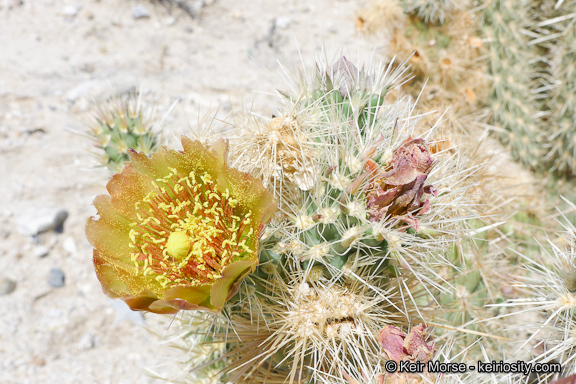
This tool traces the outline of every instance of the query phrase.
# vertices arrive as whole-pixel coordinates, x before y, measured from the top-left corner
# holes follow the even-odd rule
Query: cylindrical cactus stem
[[[484,2],[479,26],[485,33],[488,71],[491,81],[491,87],[489,95],[492,122],[502,143],[507,147],[515,158],[527,167],[534,169],[538,168],[544,152],[541,143],[541,116],[538,112],[541,108],[534,86],[535,70],[538,59],[535,47],[528,44],[528,38],[522,33],[532,21],[529,15],[529,2],[522,0],[512,1],[490,0]]]
[[[559,7],[551,7],[533,28],[540,35],[532,40],[546,54],[542,61],[547,64],[545,80],[548,90],[545,100],[545,107],[549,116],[547,120],[547,131],[548,135],[545,150],[545,164],[550,171],[562,177],[571,178],[576,177],[576,113],[576,27],[574,23],[574,15],[576,11],[576,4],[571,1],[558,2]]]

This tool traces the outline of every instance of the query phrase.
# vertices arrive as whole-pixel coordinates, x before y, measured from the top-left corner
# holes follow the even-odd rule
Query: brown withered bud
[[[429,197],[422,201],[423,196],[428,193],[437,196],[437,189],[431,185],[425,186],[425,182],[434,165],[428,144],[425,140],[408,138],[393,153],[387,169],[381,173],[376,172],[367,189],[368,207],[371,221],[379,221],[385,217],[398,217],[403,216],[401,220],[407,223],[416,230],[418,229],[418,222],[414,216],[427,213],[430,209]]]

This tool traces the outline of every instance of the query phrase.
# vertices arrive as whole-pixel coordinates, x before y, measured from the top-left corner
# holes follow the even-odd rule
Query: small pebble
[[[71,5],[70,6],[66,6],[63,10],[63,14],[66,16],[71,17],[75,17],[79,12],[81,8],[79,6]]]
[[[275,24],[276,28],[281,29],[286,29],[290,26],[291,22],[291,19],[287,17],[277,17],[275,20]]]
[[[100,341],[97,336],[94,335],[89,333],[86,333],[79,341],[77,345],[79,349],[84,350],[92,349],[96,347],[100,344]]]
[[[48,255],[50,250],[49,249],[48,247],[44,246],[39,246],[35,248],[33,252],[34,256],[38,258],[42,258]]]
[[[43,358],[39,357],[34,357],[32,361],[35,365],[40,366],[45,366],[46,362]]]
[[[57,288],[64,287],[65,283],[65,276],[63,271],[59,268],[52,268],[50,271],[48,279],[48,283],[53,287]]]
[[[139,4],[135,6],[134,6],[132,10],[132,17],[135,19],[145,18],[149,18],[150,14],[146,7],[143,5]]]
[[[68,237],[63,241],[62,245],[65,251],[70,255],[75,255],[77,252],[77,248],[75,240],[71,237]]]
[[[15,290],[16,284],[13,280],[6,278],[0,278],[0,296],[9,294]]]
[[[176,18],[174,17],[171,17],[167,18],[165,22],[167,26],[171,26],[171,25],[175,24],[176,20]]]

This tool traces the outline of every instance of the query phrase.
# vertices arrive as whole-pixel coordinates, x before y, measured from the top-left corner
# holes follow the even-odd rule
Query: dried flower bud
[[[421,198],[426,194],[432,194],[437,197],[437,191],[435,187],[430,185],[426,186],[424,184],[434,164],[428,145],[423,139],[416,139],[408,138],[401,146],[394,151],[387,170],[381,173],[376,173],[368,187],[368,206],[371,221],[379,221],[385,217],[396,217],[403,216],[402,220],[417,230],[419,224],[413,215],[424,214],[430,210],[430,203],[428,198],[422,203]]]

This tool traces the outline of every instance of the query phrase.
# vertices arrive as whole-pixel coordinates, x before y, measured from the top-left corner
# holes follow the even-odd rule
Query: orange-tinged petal
[[[179,310],[175,308],[169,306],[163,305],[156,305],[161,301],[150,293],[145,291],[138,296],[126,297],[122,299],[129,305],[132,310],[147,311],[160,314],[173,314],[178,312]]]
[[[137,220],[135,208],[135,204],[143,199],[147,195],[154,190],[153,184],[151,183],[152,179],[148,176],[137,172],[131,163],[124,167],[121,173],[113,176],[107,185],[107,189],[112,197],[112,204],[117,212],[133,221]]]
[[[210,149],[211,154],[212,154],[218,163],[216,166],[220,168],[224,166],[227,160],[229,147],[227,141],[221,139],[215,142]],[[188,141],[187,143],[184,145],[188,145]]]
[[[94,204],[98,211],[100,217],[96,219],[93,217],[88,220],[86,227],[86,232],[87,238],[91,245],[109,257],[126,262],[130,262],[130,252],[132,252],[129,246],[130,221],[125,217],[119,214],[114,208],[111,201],[111,197],[106,195],[99,195],[94,199]]]
[[[109,297],[121,297],[131,294],[130,290],[127,284],[123,280],[118,278],[122,272],[119,272],[117,267],[114,267],[114,264],[108,263],[99,251],[96,248],[94,251],[93,260],[97,276],[103,288],[103,290]]]
[[[97,249],[94,249],[93,259],[97,276],[103,287],[103,291],[109,296],[114,298],[119,297],[124,297],[131,294],[145,290],[151,292],[163,293],[162,285],[152,277],[143,275],[134,264],[128,261],[128,263],[115,259],[111,258]]]

